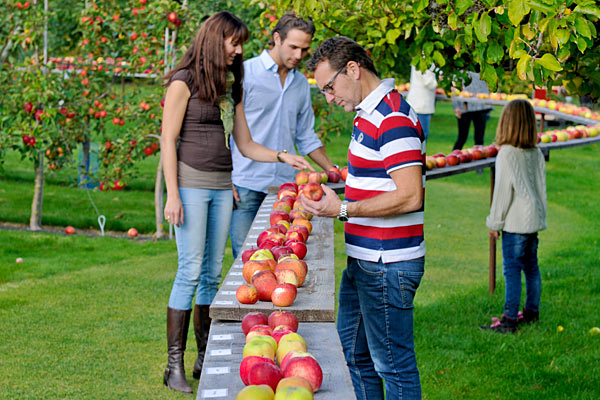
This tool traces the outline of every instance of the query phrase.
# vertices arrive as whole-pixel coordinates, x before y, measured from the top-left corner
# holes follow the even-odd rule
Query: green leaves
[[[460,16],[460,15],[464,14],[465,11],[474,4],[473,0],[456,0],[455,4],[455,8],[456,14]]]
[[[401,31],[398,29],[390,29],[386,34],[386,38],[387,42],[391,44],[395,44],[396,43],[396,39],[401,35]]]
[[[508,0],[508,15],[511,22],[516,27],[522,20],[524,16],[530,12],[530,8],[527,3],[527,0]]]
[[[557,72],[558,71],[562,71],[563,69],[559,62],[557,60],[552,54],[548,53],[546,53],[540,58],[535,60],[536,63],[540,65],[549,70]]]
[[[518,63],[517,64],[517,73],[519,77],[523,80],[527,78],[526,74],[529,66],[529,61],[531,60],[531,56],[527,55],[529,54],[524,54],[520,59]]]
[[[582,17],[578,17],[575,19],[574,26],[576,31],[579,36],[582,36],[586,38],[591,39],[591,31],[588,25],[588,21]]]
[[[596,18],[600,18],[600,8],[594,5],[594,2],[588,2],[590,3],[585,2],[588,4],[583,4],[576,6],[573,12],[578,13],[587,14],[595,16]]]
[[[492,23],[491,18],[487,12],[481,15],[479,20],[475,17],[472,23],[475,33],[480,42],[487,42],[487,39],[491,32],[492,28]]]

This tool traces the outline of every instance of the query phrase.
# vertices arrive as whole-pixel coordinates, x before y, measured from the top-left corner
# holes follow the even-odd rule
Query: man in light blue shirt
[[[277,23],[272,33],[271,43],[274,47],[269,51],[265,50],[258,56],[244,62],[243,100],[246,119],[254,141],[270,148],[295,153],[295,145],[301,155],[307,155],[326,171],[333,166],[326,154],[323,145],[313,130],[314,116],[310,95],[310,88],[306,77],[296,69],[303,58],[307,55],[315,28],[311,20],[304,20],[291,12],[284,15]],[[230,234],[234,258],[237,257],[254,218],[270,186],[277,186],[285,182],[293,181],[295,177],[295,170],[283,163],[259,163],[243,157],[233,141],[231,146],[233,162],[232,180],[234,185],[235,208],[233,212]]]

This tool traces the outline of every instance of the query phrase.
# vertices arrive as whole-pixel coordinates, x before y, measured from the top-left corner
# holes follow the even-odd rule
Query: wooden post
[[[489,257],[489,295],[493,295],[495,290],[496,282],[496,239],[490,236],[489,239],[489,250],[490,248]],[[492,203],[495,183],[495,165],[492,165],[490,169],[490,204]]]

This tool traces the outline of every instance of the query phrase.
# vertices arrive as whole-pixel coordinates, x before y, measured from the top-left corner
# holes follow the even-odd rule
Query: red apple
[[[436,165],[438,168],[442,168],[445,167],[447,162],[445,157],[436,157],[435,159]]]
[[[290,283],[283,283],[277,285],[272,292],[271,300],[275,306],[280,307],[287,307],[291,305],[294,301],[297,295],[297,291],[296,286]]]
[[[283,201],[276,201],[273,205],[273,211],[279,211],[283,212],[288,213],[293,209],[291,207],[287,202]]]
[[[277,246],[271,249],[271,251],[275,259],[277,260],[283,256],[286,255],[290,254],[294,254],[292,248],[288,246]]]
[[[290,333],[294,333],[294,331],[290,329],[286,326],[284,325],[280,325],[274,329],[272,334],[271,336],[276,340],[277,344],[278,344],[281,338],[286,335]]]
[[[258,363],[265,363],[275,365],[274,360],[265,357],[255,356],[246,356],[242,361],[240,365],[240,377],[245,386],[249,384],[248,379],[248,375],[250,368],[254,365]]]
[[[315,183],[320,184],[322,180],[322,176],[321,176],[320,172],[310,172],[308,176],[308,183]]]
[[[240,285],[236,291],[236,298],[240,303],[245,304],[255,304],[258,300],[258,293],[256,287],[250,284],[244,284]]]
[[[278,383],[282,379],[282,375],[280,369],[275,365],[268,363],[256,363],[249,369],[248,376],[248,381],[250,385],[258,385],[265,384],[271,387],[275,391]]]
[[[478,160],[484,158],[484,155],[482,151],[478,149],[473,149],[471,153],[472,154],[473,160]]]
[[[276,239],[272,234],[271,236],[262,241],[262,242],[259,247],[262,249],[266,249],[269,250],[273,248],[281,245],[285,239],[280,240]]]
[[[306,264],[304,261],[291,258],[286,258],[279,262],[275,268],[275,272],[282,269],[289,269],[293,270],[296,274],[298,279],[298,287],[302,286],[305,281],[307,275],[308,269]]]
[[[174,12],[170,12],[167,16],[167,20],[172,23],[175,23],[178,19],[178,14]]]
[[[258,249],[258,248],[253,247],[249,249],[248,249],[243,252],[241,257],[242,261],[242,263],[246,263],[250,258]]]
[[[334,171],[327,171],[328,179],[328,181],[333,183],[337,183],[341,180],[341,176],[338,172]]]
[[[256,283],[256,287],[258,292],[259,300],[264,301],[271,301],[272,292],[278,284],[276,279],[262,279]]]
[[[293,188],[296,192],[297,194],[298,190],[298,184],[294,182],[287,182],[280,185],[279,190],[281,190],[284,188]]]
[[[260,271],[267,270],[271,271],[271,267],[270,263],[266,260],[250,260],[243,265],[242,275],[247,283],[252,283],[252,276],[256,273]]]
[[[75,233],[75,228],[71,226],[67,226],[65,229],[65,234],[70,235],[76,234]]]
[[[128,237],[136,237],[138,236],[138,232],[137,229],[133,228],[130,228],[127,233]]]
[[[341,179],[345,182],[347,178],[348,172],[348,167],[346,166],[340,170]]]
[[[459,157],[455,154],[451,154],[446,157],[447,163],[450,166],[458,165],[460,161]]]
[[[297,190],[290,187],[286,187],[282,189],[279,189],[277,199],[280,200],[288,196],[294,199],[297,197]]]
[[[302,242],[290,240],[289,240],[285,242],[285,245],[291,247],[295,255],[301,260],[305,257],[307,252],[307,248],[305,244]]]
[[[252,276],[251,281],[252,279],[252,284],[256,286],[259,282],[265,279],[273,279],[277,280],[276,276],[274,272],[270,270],[262,270],[257,272]]]
[[[320,184],[318,183],[309,183],[303,187],[302,194],[306,196],[306,197],[311,200],[316,201],[322,200],[321,199],[324,193],[322,188]]]
[[[289,361],[294,358],[299,357],[310,357],[314,358],[315,357],[311,354],[307,352],[297,350],[293,350],[291,351],[290,351],[285,355],[281,361],[281,365],[280,366],[282,370],[283,370]]]
[[[288,361],[284,370],[283,371],[283,377],[288,378],[286,377],[299,376],[305,378],[312,386],[315,392],[319,390],[322,384],[323,374],[320,365],[313,357],[306,356],[304,357],[294,357]]]
[[[275,211],[270,214],[270,224],[273,225],[277,223],[278,221],[283,220],[288,221],[290,220],[289,215],[290,214],[280,211]]]
[[[256,325],[268,325],[268,318],[265,313],[259,312],[250,312],[244,316],[241,323],[241,327],[245,336],[249,332],[252,327]]]
[[[308,183],[308,178],[309,176],[308,172],[304,171],[297,172],[295,180],[297,185],[305,184]]]
[[[293,222],[292,226],[303,226],[307,228],[309,235],[311,231],[312,233],[312,225],[310,221],[308,219],[296,218]]]
[[[293,313],[286,311],[274,311],[269,315],[268,320],[268,324],[274,331],[277,326],[286,325],[294,332],[296,332],[298,328],[299,322],[297,318]]]
[[[287,232],[287,228],[283,225],[278,223],[278,224],[273,225],[267,229],[268,232],[285,234]]]
[[[287,233],[292,232],[298,232],[303,236],[303,240],[301,241],[306,242],[308,239],[309,235],[309,231],[307,227],[303,224],[293,224],[290,228],[286,233],[286,237],[287,237]],[[296,221],[295,219],[294,222]]]

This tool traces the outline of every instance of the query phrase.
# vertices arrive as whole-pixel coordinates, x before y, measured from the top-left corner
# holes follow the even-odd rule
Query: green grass
[[[600,215],[598,193],[600,148],[593,146],[553,151],[547,164],[548,229],[540,234],[539,255],[543,286],[540,322],[510,336],[480,331],[477,327],[502,313],[504,284],[499,266],[497,293],[488,296],[488,244],[485,217],[489,210],[489,169],[480,175],[474,172],[427,182],[425,231],[427,244],[426,273],[416,296],[415,321],[416,349],[425,399],[595,399],[600,397],[600,336],[590,336],[589,329],[600,324]],[[122,399],[165,399],[182,397],[162,387],[162,372],[166,361],[165,310],[176,267],[176,251],[174,242],[96,238],[3,230],[0,239],[0,399]],[[95,202],[113,224],[113,229],[126,229],[131,225],[153,231],[153,174],[156,160],[148,160],[140,175],[140,186],[123,192],[91,193]],[[44,208],[44,224],[93,226],[96,217],[85,192],[64,185],[70,180],[58,174],[47,179]],[[8,156],[6,174],[0,177],[0,221],[28,221],[32,187],[30,167]],[[449,104],[440,103],[433,120],[428,153],[449,152],[456,137],[456,123]],[[345,264],[342,223],[335,221],[335,264],[337,284]],[[327,149],[334,162],[344,165],[349,134],[331,138]],[[487,130],[486,143],[492,143],[499,110],[495,110]],[[186,365],[190,380],[195,344],[190,334]],[[226,272],[233,259],[228,247],[224,264]],[[16,257],[24,257],[23,264],[15,264]]]

